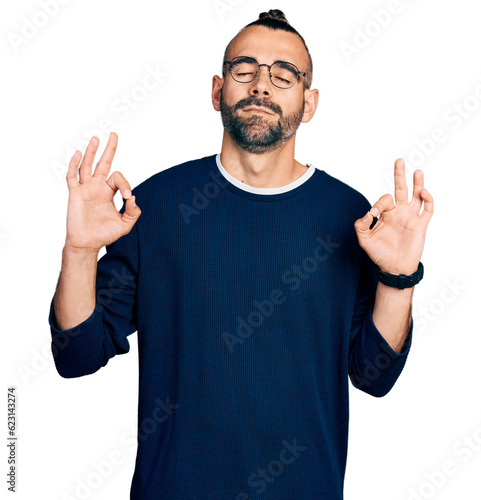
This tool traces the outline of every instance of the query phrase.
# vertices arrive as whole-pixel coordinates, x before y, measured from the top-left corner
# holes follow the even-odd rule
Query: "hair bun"
[[[270,12],[264,12],[259,15],[259,19],[265,19],[267,18],[274,19],[288,23],[288,22],[284,14],[281,10],[276,9],[272,9],[268,11]]]

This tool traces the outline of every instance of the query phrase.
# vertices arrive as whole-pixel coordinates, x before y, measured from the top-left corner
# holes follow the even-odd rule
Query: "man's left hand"
[[[359,243],[370,258],[382,271],[396,275],[401,274],[410,275],[416,271],[422,255],[427,227],[433,213],[433,198],[424,185],[423,171],[417,169],[413,175],[413,196],[409,203],[405,171],[405,161],[401,158],[396,160],[394,169],[395,191],[395,203],[391,194],[385,194],[376,202],[365,216],[355,221],[354,225]],[[375,216],[378,220],[372,229],[369,229]],[[424,201],[424,207],[421,214],[420,211]]]

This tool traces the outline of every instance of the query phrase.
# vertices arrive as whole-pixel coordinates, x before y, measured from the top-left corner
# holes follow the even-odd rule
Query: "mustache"
[[[255,96],[250,96],[238,102],[235,106],[233,111],[235,112],[238,110],[248,106],[253,106],[264,107],[269,109],[275,113],[282,117],[282,110],[279,106],[272,102],[268,99],[264,98],[259,98]]]

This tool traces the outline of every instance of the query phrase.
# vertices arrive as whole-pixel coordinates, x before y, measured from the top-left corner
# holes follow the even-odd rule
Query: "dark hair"
[[[303,37],[299,34],[297,30],[290,25],[282,11],[277,9],[275,9],[268,12],[262,12],[257,20],[250,23],[240,30],[236,36],[230,41],[225,50],[224,55],[224,60],[227,60],[230,48],[235,38],[245,29],[252,26],[263,26],[275,30],[280,30],[296,34],[302,41],[307,52],[309,63],[306,71],[305,84],[305,88],[310,88],[312,81],[312,76],[313,68],[312,59],[307,46]],[[223,78],[226,74],[226,66],[223,64]]]

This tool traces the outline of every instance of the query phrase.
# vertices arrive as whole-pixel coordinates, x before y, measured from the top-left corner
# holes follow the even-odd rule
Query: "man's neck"
[[[263,154],[255,154],[247,152],[235,144],[225,130],[224,132],[220,160],[222,165],[228,173],[241,182],[254,187],[263,188],[271,188],[284,186],[294,181],[306,172],[307,167],[296,161],[294,157],[295,136],[282,146],[274,151]]]

